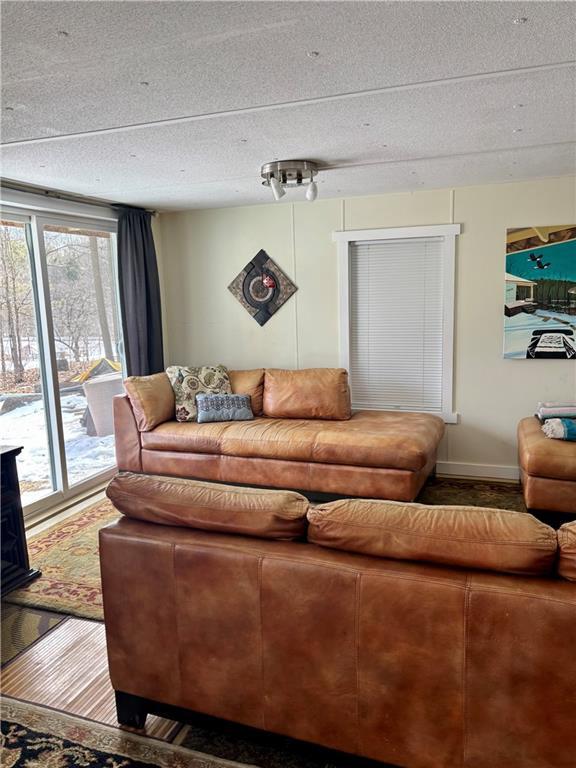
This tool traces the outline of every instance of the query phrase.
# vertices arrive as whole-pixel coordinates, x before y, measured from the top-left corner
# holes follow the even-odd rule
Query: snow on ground
[[[24,449],[18,458],[18,470],[21,483],[31,482],[35,484],[42,483],[45,488],[23,492],[23,500],[25,504],[48,494],[51,488],[50,466],[47,433],[43,400],[38,400],[0,415],[0,440],[5,445],[22,445]],[[86,408],[86,398],[80,393],[68,394],[61,393],[61,400],[69,483],[76,484],[114,465],[114,436],[89,436],[80,422]]]
[[[576,333],[576,316],[547,310],[538,310],[533,314],[521,312],[514,316],[505,318],[505,341],[504,358],[526,358],[526,350],[530,342],[533,330],[558,328],[571,329]]]

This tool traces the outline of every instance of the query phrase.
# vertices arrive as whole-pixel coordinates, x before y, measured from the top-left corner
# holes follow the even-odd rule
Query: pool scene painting
[[[504,357],[522,359],[564,359],[576,361],[576,225],[534,226],[507,230],[506,247],[504,346]]]

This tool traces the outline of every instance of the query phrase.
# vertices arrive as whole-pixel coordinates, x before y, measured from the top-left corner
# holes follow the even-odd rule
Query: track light
[[[264,164],[261,169],[261,175],[264,180],[262,184],[270,187],[276,201],[283,197],[288,187],[306,187],[306,198],[309,202],[317,199],[318,189],[313,177],[319,172],[315,162],[304,160],[283,160]]]
[[[286,193],[282,185],[275,177],[271,177],[269,184],[273,193],[274,197],[276,201],[280,200]]]
[[[313,202],[317,198],[318,190],[316,183],[313,181],[308,184],[305,196],[309,202]]]

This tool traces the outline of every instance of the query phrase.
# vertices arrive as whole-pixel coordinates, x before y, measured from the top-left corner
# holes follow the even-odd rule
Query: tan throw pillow
[[[387,558],[421,561],[527,575],[550,573],[555,562],[557,547],[555,531],[529,514],[514,511],[462,506],[434,506],[386,501],[360,500],[343,500],[311,508],[308,513],[309,526],[308,541],[325,547]]]
[[[251,396],[251,405],[254,416],[261,416],[263,412],[264,368],[244,370],[229,370],[229,377],[233,394],[246,394]]]
[[[559,575],[568,580],[572,581],[576,581],[576,520],[562,525],[557,532],[557,536],[559,548],[559,555],[557,568]]]
[[[174,392],[175,398],[176,420],[180,422],[189,422],[196,421],[197,415],[196,395],[200,393],[225,394],[232,394],[227,368],[222,365],[210,366],[189,367],[181,366],[169,366],[166,371]]]
[[[139,431],[150,431],[160,424],[175,419],[175,401],[173,388],[165,372],[146,376],[132,376],[125,379],[124,386],[132,407]]]
[[[118,510],[128,517],[163,525],[182,526],[204,530],[274,539],[287,540],[302,538],[305,534],[307,524],[306,517],[308,502],[304,496],[292,491],[269,490],[237,487],[186,479],[123,472],[115,476],[106,490],[107,495]]]

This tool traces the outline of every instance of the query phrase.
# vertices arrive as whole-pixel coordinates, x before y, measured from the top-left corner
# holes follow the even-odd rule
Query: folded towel
[[[547,419],[562,418],[572,419],[576,418],[576,405],[545,405],[540,404],[535,415],[542,421],[546,421]]]
[[[538,402],[537,408],[539,409],[541,408],[564,407],[571,407],[576,409],[576,399],[571,401],[558,401]]]
[[[542,430],[548,438],[551,438],[570,441],[576,441],[576,419],[558,418],[556,419],[548,419],[542,426]]]

